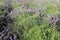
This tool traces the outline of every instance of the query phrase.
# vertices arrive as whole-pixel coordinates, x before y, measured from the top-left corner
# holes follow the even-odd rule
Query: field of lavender
[[[0,40],[60,40],[60,0],[0,0]]]

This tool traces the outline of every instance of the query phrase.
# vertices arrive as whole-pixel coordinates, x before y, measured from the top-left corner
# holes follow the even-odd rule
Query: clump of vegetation
[[[41,18],[41,17],[34,15],[36,14],[26,13],[21,13],[18,17],[17,15],[17,19],[14,23],[14,28],[13,26],[14,29],[19,31],[20,33],[19,32],[20,38],[22,40],[48,40],[46,39],[51,40],[58,40],[58,39],[55,27],[54,25],[50,25],[45,21],[42,19]]]
[[[56,5],[51,4],[53,3],[49,3],[47,2],[42,4],[38,3],[35,4],[30,2],[31,3],[28,3],[23,6],[16,2],[16,3],[11,4],[11,2],[7,5],[9,6],[6,6],[0,5],[0,12],[1,10],[0,15],[1,15],[0,18],[0,31],[2,32],[0,32],[2,36],[0,36],[1,40],[60,40],[59,38],[60,34],[59,35],[60,32],[58,28],[60,28],[60,24],[59,26],[60,22],[60,20],[59,22],[60,18],[59,9],[56,7],[60,7]]]

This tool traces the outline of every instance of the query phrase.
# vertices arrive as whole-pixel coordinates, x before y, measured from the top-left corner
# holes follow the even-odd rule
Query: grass
[[[13,28],[14,30],[18,30],[19,33],[19,37],[20,37],[19,39],[16,40],[58,40],[60,35],[60,32],[57,31],[57,29],[55,28],[56,26],[53,24],[50,25],[47,20],[45,21],[44,19],[46,18],[43,19],[43,17],[41,17],[40,15],[39,16],[36,16],[36,14],[35,13],[30,13],[30,12],[24,12],[23,11],[19,13],[19,15],[15,19],[14,23],[12,24],[13,25]],[[44,4],[44,7],[46,7],[47,8],[42,10],[42,11],[45,10],[44,13],[47,16],[49,14],[51,15],[51,14],[54,14],[56,12],[56,9],[58,11],[58,14],[60,12],[60,8],[57,5],[54,5],[50,3],[46,3],[46,4]],[[26,5],[29,6],[29,8],[32,8],[32,9],[37,9],[39,12],[40,8],[42,5],[41,5],[40,4],[38,5],[38,4],[29,3]],[[13,8],[17,8],[22,6],[19,6],[19,4],[16,4],[16,3],[12,5]],[[1,12],[0,13],[2,13],[4,11],[4,8],[3,7],[0,7],[0,10]],[[23,10],[23,8],[20,9],[20,10]],[[41,12],[41,14],[43,13]],[[1,6],[1,5],[0,5]],[[2,8],[2,9],[1,8]],[[18,11],[17,12],[18,12]],[[46,21],[47,21],[47,22]]]
[[[54,25],[50,25],[45,22],[45,21],[40,19],[39,16],[35,16],[34,14],[28,13],[23,13],[25,14],[21,13],[17,18],[17,20],[15,24],[14,23],[14,28],[15,30],[19,30],[20,33],[19,33],[21,40],[58,40],[57,33],[56,34],[57,30],[56,32],[55,27]]]
[[[14,28],[13,26],[14,29],[19,31],[20,39],[23,40],[58,40],[59,38],[58,34],[59,36],[59,32],[56,30],[55,25],[49,25],[49,23],[44,20],[39,16],[36,16],[36,14],[27,12],[23,13],[20,13],[17,17],[15,22],[14,23]],[[46,16],[47,15],[50,14],[50,15],[55,13],[57,8],[57,5],[54,5],[49,3],[44,6],[48,6],[47,7],[45,11]],[[35,8],[32,4],[28,4],[29,6],[30,7]],[[37,6],[36,8],[38,9]],[[35,6],[36,6],[36,5],[35,4]]]

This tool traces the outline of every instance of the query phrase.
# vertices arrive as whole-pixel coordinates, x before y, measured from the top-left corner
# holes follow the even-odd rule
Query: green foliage
[[[27,3],[28,8],[33,8],[31,9],[39,10],[40,8],[40,3],[28,2],[30,3]]]
[[[45,12],[47,14],[54,14],[57,8],[58,7],[54,4],[46,2],[48,3],[44,4],[47,6]]]
[[[43,20],[43,18],[40,15],[38,16],[34,13],[25,12],[23,11],[24,10],[22,6],[20,6],[20,4],[17,3],[14,3],[12,4],[12,7],[14,10],[15,8],[20,8],[20,10],[17,11],[16,13],[18,14],[18,11],[21,11],[20,14],[15,19],[14,23],[12,25],[14,30],[18,30],[19,33],[19,36],[20,38],[16,40],[58,40],[58,35],[60,35],[56,30],[55,25],[52,24],[51,26],[48,22],[45,21],[45,20]],[[60,11],[60,6],[58,6],[50,3],[45,3],[44,6],[46,6],[45,12],[43,12],[48,15],[48,14],[54,14],[56,10],[57,9],[58,12]],[[32,3],[29,3],[27,4],[28,8],[31,8],[35,10],[38,10],[38,12],[41,6],[43,6],[43,5],[40,5],[40,3],[37,4],[34,4],[33,2]],[[0,15],[3,14],[3,11],[5,10],[5,7],[4,6],[0,5]],[[42,8],[43,9],[43,7]],[[59,7],[57,8],[57,7]],[[57,35],[57,34],[59,34]],[[43,10],[42,10],[43,11]],[[42,14],[42,13],[41,13]],[[59,15],[60,16],[60,15]],[[47,18],[48,19],[48,18]]]
[[[45,24],[46,25],[42,24],[44,25],[32,27],[28,32],[27,35],[26,40],[58,40],[56,34],[55,29],[50,26],[48,26]]]
[[[52,25],[47,24],[43,19],[42,21],[40,17],[35,15],[36,14],[26,13],[22,13],[18,16],[17,16],[16,20],[17,19],[15,23],[14,24],[14,29],[17,30],[15,29],[19,30],[20,34],[19,32],[20,38],[22,40],[58,40],[57,35],[55,28],[55,27],[56,26]]]
[[[21,5],[18,3],[13,3],[12,6],[13,9],[19,7]]]
[[[5,6],[4,6],[0,4],[0,15],[4,14]]]
[[[23,13],[24,12],[20,12],[20,13],[16,18],[15,22],[13,24],[14,27],[12,28],[19,31],[19,35],[20,39],[17,40],[58,40],[58,36],[59,34],[57,36],[57,32],[55,26],[56,28],[56,26],[52,24],[53,25],[49,25],[49,23],[43,20],[42,17],[38,16],[35,15],[37,14],[27,12]],[[45,10],[45,14],[48,14],[46,15],[50,14],[54,14],[57,8],[57,6],[50,3],[44,5],[47,6]],[[40,5],[34,5],[33,3],[29,3],[26,5],[30,8],[35,9],[39,9],[40,7]]]

